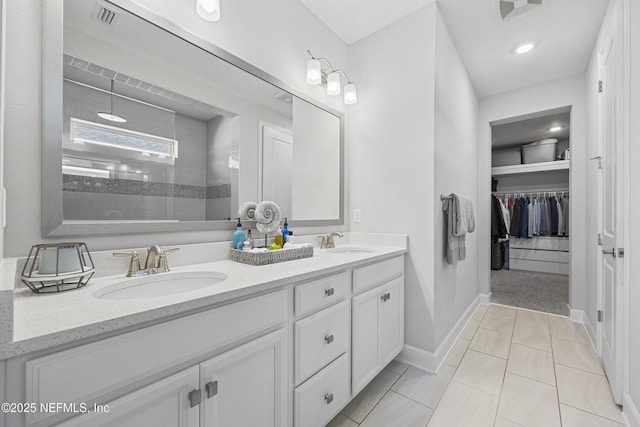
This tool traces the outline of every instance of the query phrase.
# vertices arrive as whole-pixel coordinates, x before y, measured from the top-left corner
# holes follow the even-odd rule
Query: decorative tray
[[[257,266],[289,261],[311,257],[313,256],[313,247],[311,246],[292,249],[283,249],[261,253],[262,252],[251,252],[232,249],[230,251],[230,260],[238,262]]]

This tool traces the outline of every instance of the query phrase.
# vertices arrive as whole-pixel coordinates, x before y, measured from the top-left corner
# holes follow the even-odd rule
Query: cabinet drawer
[[[403,274],[404,270],[404,256],[398,257],[360,268],[354,270],[353,275],[353,292],[356,293],[383,283],[388,281]]]
[[[323,427],[342,409],[349,399],[349,367],[347,353],[342,356],[294,391],[294,409],[295,427]]]
[[[347,301],[343,301],[316,314],[295,323],[294,330],[295,359],[294,364],[296,385],[301,383],[342,354],[347,351],[349,344],[349,307]]]
[[[211,310],[70,349],[26,362],[26,386],[25,401],[37,403],[56,402],[90,402],[101,396],[225,345],[231,344],[251,335],[280,324],[287,319],[287,300],[285,290],[272,293],[216,308]],[[31,423],[52,415],[42,412],[26,414],[27,422]]]
[[[349,272],[344,272],[338,274],[309,282],[295,287],[295,315],[298,316],[308,313],[316,309],[340,300],[347,294],[349,286]]]

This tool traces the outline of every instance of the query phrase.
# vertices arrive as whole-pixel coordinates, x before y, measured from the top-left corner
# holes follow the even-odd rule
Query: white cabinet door
[[[284,330],[279,330],[215,357],[201,364],[202,402],[201,406],[202,426],[211,427],[251,426],[270,427],[279,427],[286,424],[287,416],[287,380],[286,335]]]
[[[403,276],[392,281],[382,287],[381,297],[378,298],[379,306],[378,328],[379,352],[379,363],[381,368],[385,366],[402,350],[404,343],[404,308],[403,285]]]
[[[64,427],[96,427],[100,426],[121,427],[137,426],[172,427],[199,427],[199,406],[191,407],[189,393],[199,388],[199,368],[196,366],[151,384],[136,391],[104,405],[98,405],[98,410],[89,412],[57,425]],[[93,410],[93,405],[88,405],[89,410]]]
[[[404,312],[403,277],[399,277],[353,298],[352,309],[352,395],[356,394],[374,378],[386,364],[392,360],[402,349],[404,342]]]
[[[353,298],[352,311],[352,395],[356,394],[378,373],[378,309],[381,293],[379,288],[375,288],[358,296]]]

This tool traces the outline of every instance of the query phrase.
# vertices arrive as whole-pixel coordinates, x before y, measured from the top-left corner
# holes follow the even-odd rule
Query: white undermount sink
[[[356,254],[371,253],[375,252],[373,249],[364,247],[334,247],[336,248],[327,249],[326,252],[336,254]]]
[[[101,299],[119,300],[132,299],[136,299],[172,295],[192,291],[215,285],[225,280],[228,276],[224,273],[210,272],[165,272],[147,276],[132,278],[128,278],[108,286],[95,292],[94,296]]]

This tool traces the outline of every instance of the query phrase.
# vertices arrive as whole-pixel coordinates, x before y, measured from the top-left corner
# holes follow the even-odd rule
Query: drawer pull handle
[[[327,405],[331,403],[332,402],[334,398],[333,393],[329,393],[324,396],[325,401]]]
[[[192,408],[200,404],[201,402],[201,391],[199,388],[188,393],[188,398],[190,403],[190,407]]]
[[[218,381],[213,381],[206,384],[205,387],[207,398],[210,398],[217,395],[218,393]]]
[[[327,344],[331,344],[334,340],[334,335],[332,334],[330,335],[326,335],[324,339],[326,343]]]
[[[334,295],[334,288],[327,288],[329,289],[325,289],[325,296],[330,296]]]

